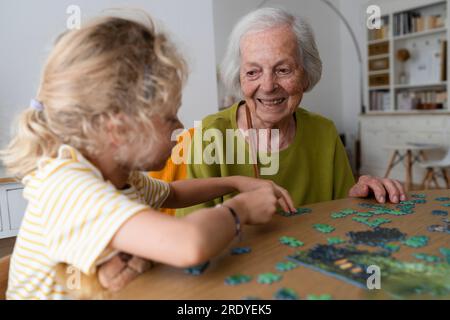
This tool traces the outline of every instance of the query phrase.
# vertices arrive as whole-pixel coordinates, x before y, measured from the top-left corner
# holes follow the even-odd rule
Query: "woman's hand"
[[[296,210],[291,197],[288,191],[269,180],[265,180],[247,177],[241,176],[230,177],[234,180],[234,185],[235,189],[242,193],[257,190],[263,188],[272,188],[277,196],[279,204],[285,212],[295,212]]]
[[[357,183],[350,189],[349,194],[350,197],[357,197],[361,198],[368,197],[372,191],[375,196],[376,200],[380,203],[385,203],[387,198],[393,203],[397,203],[400,201],[405,201],[406,197],[404,189],[400,182],[390,179],[384,179],[367,175],[365,175],[360,177]]]

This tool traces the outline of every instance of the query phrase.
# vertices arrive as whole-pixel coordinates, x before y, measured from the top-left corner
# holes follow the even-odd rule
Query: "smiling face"
[[[298,50],[296,37],[290,26],[286,25],[258,32],[249,33],[241,39],[240,48],[241,55],[240,78],[241,87],[246,103],[253,115],[268,126],[273,126],[282,121],[290,118],[302,100],[303,93],[307,85]]]

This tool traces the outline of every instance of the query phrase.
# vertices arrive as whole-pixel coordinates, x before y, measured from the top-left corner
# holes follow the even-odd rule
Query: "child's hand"
[[[253,191],[262,188],[274,188],[279,198],[278,202],[284,211],[289,212],[295,212],[296,210],[295,205],[294,207],[293,201],[288,191],[269,180],[265,180],[247,177],[241,176],[233,176],[235,188],[240,192],[244,192]]]
[[[227,201],[224,204],[228,205],[234,208],[235,210],[240,216],[242,223],[247,224],[261,224],[269,222],[273,215],[276,211],[279,200],[283,195],[278,189],[273,186],[265,187],[253,191],[242,193]]]
[[[105,288],[112,292],[117,292],[139,275],[149,269],[153,265],[150,261],[123,253],[120,253],[111,259],[103,264],[99,267],[98,276],[100,284]]]

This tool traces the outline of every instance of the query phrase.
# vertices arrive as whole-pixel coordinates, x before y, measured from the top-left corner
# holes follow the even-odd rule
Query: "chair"
[[[10,255],[7,256],[0,259],[0,300],[5,300],[6,298],[6,293],[8,282],[8,277],[10,261]]]
[[[450,177],[446,169],[450,167],[450,147],[445,156],[441,160],[433,161],[428,161],[420,163],[420,166],[426,170],[426,172],[422,182],[422,187],[427,190],[430,186],[431,182],[433,182],[437,188],[440,188],[437,177],[442,176],[446,184],[446,188],[450,190]]]
[[[154,172],[149,172],[149,176],[156,179],[162,180],[169,183],[174,181],[186,179],[187,173],[186,163],[178,164],[174,164],[171,157],[169,157],[164,168],[162,170]],[[194,134],[194,128],[190,128],[186,134],[179,137],[177,144],[182,144],[185,137],[185,135],[189,134],[191,139]],[[162,208],[158,210],[170,215],[175,216],[176,209]],[[179,155],[185,157],[188,155],[181,154]]]

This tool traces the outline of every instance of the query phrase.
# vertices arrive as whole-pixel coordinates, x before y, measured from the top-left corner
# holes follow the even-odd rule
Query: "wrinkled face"
[[[240,76],[241,88],[246,102],[252,114],[268,125],[274,125],[292,115],[302,100],[304,90],[307,86],[297,46],[297,40],[290,26],[287,25],[247,34],[241,39],[240,48],[241,55]]]

